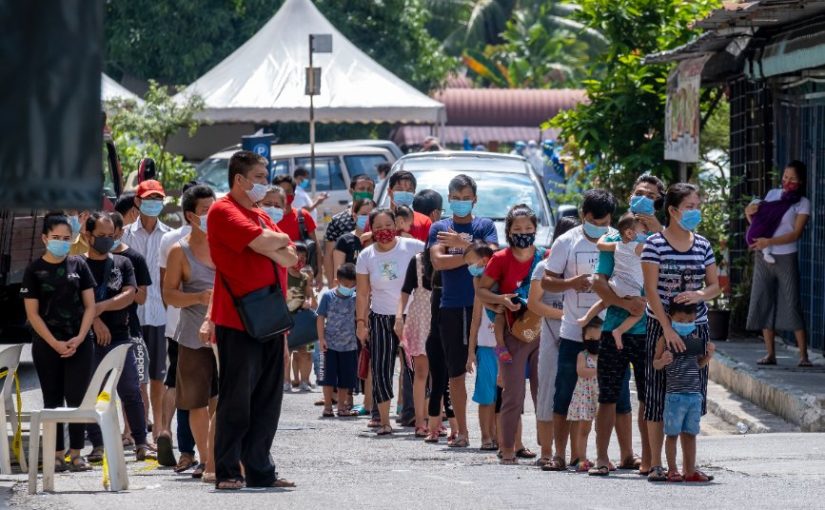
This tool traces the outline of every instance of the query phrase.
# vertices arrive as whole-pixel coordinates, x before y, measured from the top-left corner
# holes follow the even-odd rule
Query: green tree
[[[664,115],[666,96],[666,81],[669,69],[668,65],[644,65],[643,59],[646,54],[678,47],[697,34],[689,28],[692,22],[703,17],[721,3],[717,0],[700,0],[689,2],[678,0],[581,0],[575,18],[590,28],[603,34],[609,42],[601,59],[590,63],[590,67],[601,74],[584,81],[589,101],[559,115],[551,123],[561,129],[563,138],[574,137],[588,160],[596,163],[593,177],[621,197],[627,196],[632,182],[639,173],[649,171],[671,182],[674,176],[674,165],[664,160]]]
[[[107,102],[105,108],[110,112],[109,124],[114,134],[123,167],[126,173],[137,169],[139,160],[145,157],[150,157],[155,160],[158,172],[157,178],[169,189],[176,190],[194,177],[194,166],[184,162],[181,156],[172,154],[167,151],[168,140],[183,128],[192,136],[200,124],[195,115],[204,108],[203,100],[198,96],[190,96],[184,103],[179,104],[172,100],[166,88],[150,79],[149,88],[144,98],[144,102],[139,104],[132,100],[116,100]]]
[[[154,0],[132,0],[106,2],[106,71],[116,79],[127,73],[143,79],[155,79],[166,85],[188,84],[216,65],[255,34],[277,11],[284,0],[205,0],[198,2],[161,2]],[[421,0],[316,0],[315,4],[334,26],[356,45],[393,73],[424,92],[436,87],[456,64],[455,59],[445,56],[439,44],[425,28],[430,14],[422,5]]]

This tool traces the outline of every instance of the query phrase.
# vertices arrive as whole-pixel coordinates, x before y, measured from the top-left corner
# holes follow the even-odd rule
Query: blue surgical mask
[[[679,336],[684,337],[689,335],[695,331],[696,327],[695,322],[684,323],[673,321],[672,320],[671,325],[674,330]]]
[[[396,206],[411,206],[413,202],[414,198],[414,194],[412,192],[404,191],[393,191],[393,201]]]
[[[163,200],[153,200],[145,199],[141,201],[140,212],[146,216],[153,217],[159,216],[163,208]]]
[[[275,207],[263,207],[262,210],[271,218],[273,222],[278,223],[283,219],[284,213],[283,209]]]
[[[115,239],[111,250],[113,251],[117,250],[122,243],[122,240],[120,239]]]
[[[347,287],[340,285],[337,287],[337,291],[341,296],[346,297],[350,297],[354,295],[355,291],[355,287]]]
[[[644,233],[637,233],[635,238],[635,242],[641,243],[645,243],[649,237],[648,234]]]
[[[694,231],[698,226],[701,222],[702,218],[700,209],[690,209],[688,210],[682,211],[682,216],[679,221],[679,225],[686,231]]]
[[[199,224],[200,228],[203,232],[207,232],[207,216],[209,215],[202,215],[204,216],[199,216],[199,220],[200,220]]]
[[[52,255],[57,258],[62,258],[68,255],[72,244],[68,241],[54,239],[50,239],[47,243],[46,250]]]
[[[310,188],[310,182],[308,179],[304,179],[299,186],[303,189],[306,190]]]
[[[584,221],[583,227],[585,234],[590,238],[595,239],[599,239],[608,232],[608,226],[598,226],[591,223]]]
[[[268,190],[268,186],[264,184],[257,183],[253,183],[252,189],[246,191],[247,196],[251,201],[255,203],[259,202],[264,199],[266,195]]]
[[[450,208],[454,215],[461,218],[468,216],[471,212],[473,208],[473,200],[452,200],[448,203],[450,204]]]
[[[358,229],[363,231],[366,227],[369,217],[368,215],[358,215],[356,219],[356,225]]]
[[[81,231],[81,226],[78,215],[72,215],[68,217],[68,221],[72,231],[72,235],[75,236]]]
[[[484,272],[485,268],[484,266],[476,265],[468,265],[468,270],[470,274],[474,277],[478,277],[482,275]]]
[[[630,204],[630,211],[637,214],[653,215],[655,211],[654,206],[654,201],[647,197],[642,195],[635,195],[631,197]]]

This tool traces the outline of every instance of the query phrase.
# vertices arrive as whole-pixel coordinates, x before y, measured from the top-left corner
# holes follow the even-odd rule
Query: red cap
[[[137,188],[136,195],[141,198],[144,198],[150,195],[155,194],[159,194],[164,197],[166,196],[162,185],[159,181],[155,180],[147,180],[140,183]]]

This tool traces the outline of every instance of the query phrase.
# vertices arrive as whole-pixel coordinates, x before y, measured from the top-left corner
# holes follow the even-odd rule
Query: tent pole
[[[314,91],[315,87],[314,80],[313,55],[313,35],[309,34],[309,58],[310,78],[311,82],[310,93],[309,128],[310,146],[311,184],[311,192],[313,200],[316,198],[317,189],[316,180],[315,153],[315,130],[314,107]]]

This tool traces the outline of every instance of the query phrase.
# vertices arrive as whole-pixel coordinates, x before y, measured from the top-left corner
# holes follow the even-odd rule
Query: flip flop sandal
[[[699,470],[696,470],[694,473],[706,478],[705,482],[706,481],[713,481],[715,477],[713,475],[709,475]]]
[[[56,473],[60,473],[68,471],[70,468],[69,464],[63,459],[65,458],[55,458],[55,463],[54,472]]]
[[[500,459],[499,463],[502,465],[509,465],[511,466],[518,465],[518,459],[514,457],[515,458],[504,458]]]
[[[387,426],[383,426],[379,428],[379,429],[376,433],[377,436],[381,436],[392,435],[393,433],[393,429],[388,424]]]
[[[556,472],[565,470],[566,466],[564,459],[558,456],[554,456],[549,462],[540,468],[544,471],[556,471]]]
[[[93,447],[92,451],[87,457],[87,461],[93,463],[98,463],[103,461],[104,451],[103,447]]]
[[[419,438],[424,438],[429,436],[429,430],[425,427],[418,427],[415,432],[414,437]]]
[[[585,461],[580,461],[576,466],[576,472],[579,473],[589,473],[589,470],[593,467],[592,463],[588,460],[583,460]]]
[[[440,442],[439,435],[438,433],[429,433],[425,439],[424,440],[425,443],[433,444],[437,444]]]
[[[771,358],[767,356],[760,359],[756,362],[757,365],[762,366],[772,366],[777,365],[777,361],[775,358]]]
[[[684,481],[684,479],[682,475],[676,470],[672,470],[667,472],[667,482],[672,483],[680,483]]]
[[[333,411],[329,410],[329,411],[326,410],[322,412],[322,418],[331,418],[335,417],[335,413]]]
[[[448,443],[448,447],[455,448],[465,448],[469,447],[469,439],[464,436],[459,435],[451,442],[453,443]]]
[[[67,469],[72,472],[83,472],[92,471],[93,469],[82,457],[78,456],[71,459],[71,460],[67,465]]]
[[[498,446],[493,442],[487,442],[481,444],[480,449],[482,451],[494,451],[498,450]]]
[[[380,420],[375,419],[371,419],[367,424],[368,428],[380,428],[381,426]]]
[[[296,486],[297,485],[293,482],[282,478],[281,479],[277,479],[272,483],[271,487],[278,488],[295,488]]]
[[[797,367],[802,368],[810,368],[814,366],[809,360],[803,360],[798,363]]]
[[[205,469],[205,464],[201,463],[195,467],[195,468],[192,473],[192,478],[196,479],[200,479],[203,477]]]
[[[518,450],[517,450],[515,454],[516,457],[519,458],[529,459],[536,458],[537,456],[538,455],[527,448],[522,448]]]
[[[162,433],[157,440],[157,451],[158,463],[162,466],[170,467],[179,464],[175,458],[171,438],[167,433]]]
[[[655,466],[651,468],[651,469],[648,475],[648,481],[656,483],[661,482],[667,482],[667,476],[662,466]]]
[[[216,481],[216,489],[226,491],[231,490],[235,491],[240,490],[244,488],[244,484],[243,480],[237,479],[232,480],[223,480],[219,482]]]
[[[198,464],[194,458],[191,454],[183,453],[175,466],[174,472],[179,474],[184,472],[198,465]]]
[[[216,474],[213,472],[204,472],[202,478],[201,477],[202,482],[207,483],[215,483],[216,481]]]
[[[542,467],[549,463],[551,459],[547,457],[540,457],[535,461],[535,465],[539,467]]]
[[[358,416],[358,412],[357,411],[349,410],[340,410],[338,411],[337,412],[337,417],[340,418],[353,418]]]
[[[637,470],[640,468],[642,460],[639,456],[633,455],[631,458],[623,460],[618,467],[618,469],[627,470]]]
[[[605,477],[609,475],[609,466],[602,465],[600,466],[591,467],[588,471],[588,476],[594,476]]]
[[[134,440],[130,437],[123,437],[122,440],[122,446],[126,449],[134,448],[135,444]]]

